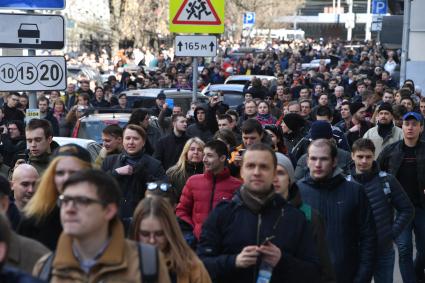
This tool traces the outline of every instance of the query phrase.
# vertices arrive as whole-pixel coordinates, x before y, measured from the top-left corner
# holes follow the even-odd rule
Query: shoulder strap
[[[312,210],[311,206],[304,203],[300,206],[300,209],[304,214],[308,222],[311,222],[312,218]]]
[[[153,246],[139,243],[138,247],[139,257],[139,263],[142,280],[143,283],[158,283],[158,253],[157,249]]]
[[[50,282],[51,277],[52,265],[55,254],[53,251],[47,258],[38,276],[39,279],[46,282]]]

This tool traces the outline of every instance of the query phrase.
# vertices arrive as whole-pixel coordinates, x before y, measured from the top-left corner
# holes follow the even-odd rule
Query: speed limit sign
[[[61,56],[47,56],[33,57],[29,56],[23,57],[0,57],[0,91],[30,91],[61,90],[66,90],[66,65],[65,58]]]

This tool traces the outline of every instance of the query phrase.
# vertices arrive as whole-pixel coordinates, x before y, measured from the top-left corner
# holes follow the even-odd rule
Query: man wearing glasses
[[[17,120],[23,122],[25,118],[25,114],[21,112],[18,108],[19,98],[19,94],[17,93],[10,93],[6,99],[7,103],[4,104],[4,120],[7,121]]]
[[[155,256],[151,258],[144,257],[143,249],[153,249],[149,246],[143,246],[139,247],[137,243],[124,239],[124,228],[117,215],[120,198],[120,190],[116,181],[101,171],[93,170],[86,170],[75,173],[63,184],[63,194],[59,196],[58,202],[63,230],[54,254],[49,254],[40,259],[34,269],[34,275],[49,282],[63,282],[67,281],[80,282],[88,280],[92,282],[146,282],[144,273],[140,271],[139,252],[141,252],[143,260],[150,261],[155,260]],[[163,257],[159,254],[156,282],[170,282],[168,272]]]

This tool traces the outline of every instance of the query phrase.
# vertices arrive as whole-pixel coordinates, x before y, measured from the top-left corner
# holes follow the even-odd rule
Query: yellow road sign
[[[170,31],[178,33],[224,33],[224,0],[170,0]]]

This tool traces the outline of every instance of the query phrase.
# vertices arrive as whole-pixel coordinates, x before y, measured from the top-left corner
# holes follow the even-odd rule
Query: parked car
[[[277,78],[273,76],[259,75],[233,75],[231,76],[230,76],[226,79],[225,84],[236,84],[245,85],[246,81],[252,81],[250,80],[254,77],[261,79],[261,80],[266,79],[270,81],[271,85],[272,86],[276,84],[277,82]]]
[[[301,68],[303,69],[307,69],[318,68],[320,66],[320,62],[323,61],[325,62],[325,65],[329,65],[331,63],[331,59],[314,59],[309,63],[305,63],[301,64]]]
[[[155,106],[157,96],[162,90],[168,99],[173,99],[174,105],[178,105],[182,107],[183,111],[186,112],[190,109],[190,105],[192,100],[192,91],[183,89],[156,89],[142,89],[123,91],[127,96],[127,100],[131,108],[151,108]],[[196,97],[197,101],[201,103],[208,103],[208,98],[204,94],[198,93]]]
[[[101,135],[104,128],[109,125],[118,125],[123,128],[129,120],[131,114],[127,113],[101,113],[99,114],[91,114],[87,116],[80,118],[77,122],[74,129],[73,134],[73,138],[88,139],[93,140],[98,143],[102,143],[102,139]]]
[[[228,105],[232,109],[236,109],[236,107],[244,101],[244,92],[243,94],[244,85],[236,84],[212,84],[214,85],[209,84],[202,90],[202,94],[203,94],[209,97],[219,93],[223,93],[223,102]]]
[[[94,140],[90,139],[75,138],[65,137],[53,137],[53,140],[61,146],[69,144],[76,144],[88,150],[90,154],[92,161],[94,162],[99,154],[102,147],[102,145]]]

